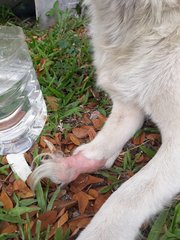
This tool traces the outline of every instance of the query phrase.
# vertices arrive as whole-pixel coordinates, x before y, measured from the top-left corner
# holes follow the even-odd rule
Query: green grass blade
[[[59,227],[56,231],[54,238],[54,240],[64,240],[63,235],[62,229],[60,228]]]
[[[156,153],[157,152],[143,145],[141,146],[140,147],[140,148],[148,157],[153,158],[155,155]]]
[[[40,207],[41,211],[41,212],[45,212],[46,210],[46,201],[44,195],[43,189],[42,188],[41,183],[38,183],[36,190],[36,199],[37,197],[38,206]]]
[[[57,198],[61,190],[60,185],[53,194],[49,202],[47,207],[47,211],[53,210],[52,209],[54,202]]]
[[[41,240],[40,236],[41,232],[41,222],[39,219],[36,223],[36,226],[35,237],[36,235],[35,240]]]
[[[160,236],[162,233],[162,229],[164,225],[166,222],[166,220],[168,216],[169,210],[166,210],[162,212],[159,216],[154,223],[148,236],[147,240],[160,240]]]

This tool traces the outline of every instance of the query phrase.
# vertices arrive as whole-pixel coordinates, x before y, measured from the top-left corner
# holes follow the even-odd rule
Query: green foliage
[[[176,205],[177,206],[163,211],[157,218],[152,226],[152,227],[147,240],[175,240],[180,239],[180,203]]]
[[[36,26],[29,28],[25,25],[23,26],[27,36],[27,40],[33,61],[44,96],[54,96],[57,102],[57,110],[51,109],[48,102],[48,121],[44,130],[44,134],[52,135],[58,126],[61,119],[66,123],[62,126],[68,130],[72,127],[68,120],[74,116],[79,116],[86,111],[84,107],[91,101],[97,101],[93,97],[91,89],[95,89],[94,84],[94,70],[91,57],[92,49],[87,36],[84,32],[84,27],[87,23],[85,18],[79,17],[74,17],[67,12],[63,12],[59,10],[56,2],[53,8],[46,14],[57,17],[57,25],[47,30],[41,31]],[[16,205],[12,210],[6,211],[0,205],[0,221],[18,224],[19,231],[15,234],[0,234],[0,240],[15,238],[26,239],[33,240],[29,226],[26,237],[23,228],[23,222],[30,226],[30,220],[28,213],[35,210],[39,212],[45,212],[51,210],[54,202],[58,196],[60,188],[56,190],[49,200],[48,195],[49,185],[43,190],[39,183],[36,192],[36,198],[21,200],[14,195],[14,201]],[[134,155],[139,158],[142,152],[150,158],[154,156],[155,151],[146,145],[137,146],[135,154],[133,149],[127,148],[124,153],[121,167],[116,166],[108,170],[99,172],[100,175],[107,179],[109,184],[101,190],[101,194],[116,190],[122,182],[121,177],[122,173],[129,171],[135,173],[139,168],[136,163]],[[149,233],[148,240],[171,240],[180,239],[180,204],[177,205],[161,213],[152,226],[151,232]],[[99,100],[97,107],[101,113],[107,116],[110,108],[110,100],[103,94],[103,98]],[[7,9],[0,7],[0,23],[12,24],[15,22],[6,22],[13,18],[13,14]],[[47,230],[43,232],[40,231],[41,222],[37,220],[36,227],[36,239],[43,239],[47,240],[52,226],[48,226]],[[57,229],[54,240],[68,240],[70,233],[69,229],[64,235],[61,229]],[[144,127],[143,132],[156,133],[160,132],[156,128]],[[0,174],[7,175],[9,166],[0,167]],[[38,153],[36,148],[32,157],[36,157]],[[39,207],[35,209],[30,206],[35,204]],[[141,134],[142,130],[136,133],[136,137]],[[22,214],[26,214],[26,218],[22,218]],[[38,159],[37,164],[40,164]]]

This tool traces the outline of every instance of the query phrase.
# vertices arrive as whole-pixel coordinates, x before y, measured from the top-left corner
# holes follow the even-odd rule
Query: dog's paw
[[[113,164],[114,162],[117,158],[119,154],[119,149],[117,152],[113,152],[112,149],[110,149],[109,145],[102,144],[102,142],[92,141],[92,142],[79,146],[74,152],[75,155],[80,153],[88,159],[92,159],[95,161],[104,161],[104,164],[100,167],[103,168],[110,168]]]
[[[48,158],[41,161],[41,165],[35,169],[29,178],[29,182],[32,189],[35,189],[35,187],[39,181],[43,178],[48,178],[55,183],[64,185],[69,183],[76,179],[81,173],[87,173],[95,171],[103,167],[105,163],[104,164],[104,160],[99,160],[99,161],[87,158],[80,152],[70,157],[63,157],[60,155],[54,154],[50,154]]]

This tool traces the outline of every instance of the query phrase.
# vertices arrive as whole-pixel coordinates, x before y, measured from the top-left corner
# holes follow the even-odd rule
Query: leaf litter
[[[19,179],[13,177],[3,184],[3,187],[0,194],[0,202],[2,203],[4,211],[7,211],[13,208],[17,203],[27,209],[21,209],[24,214],[20,218],[27,219],[27,213],[30,219],[29,226],[25,220],[23,224],[24,231],[27,235],[27,229],[30,229],[32,237],[35,236],[38,224],[40,221],[40,231],[43,232],[47,230],[48,226],[51,226],[48,239],[53,239],[58,229],[61,228],[64,234],[70,229],[70,234],[69,239],[75,239],[79,233],[90,221],[94,215],[117,187],[134,174],[131,169],[127,160],[124,167],[123,174],[121,174],[124,158],[127,152],[121,153],[114,166],[112,169],[104,171],[104,173],[99,172],[90,174],[82,174],[73,182],[68,185],[64,190],[58,191],[54,199],[53,198],[53,194],[56,188],[56,185],[46,180],[42,181],[42,185],[44,193],[40,201],[44,201],[45,206],[43,211],[33,208],[37,205],[36,197],[25,182]],[[54,136],[42,135],[39,142],[38,147],[39,152],[50,151],[55,151],[60,148],[64,153],[71,154],[75,148],[81,144],[91,141],[102,127],[106,121],[106,117],[96,110],[91,109],[91,114],[84,114],[78,121],[79,126],[74,127],[65,135],[61,132],[56,132]],[[159,134],[153,134],[147,133],[143,132],[131,140],[124,149],[128,149],[135,158],[135,165],[145,165],[150,158],[150,155],[159,147],[160,141]],[[0,232],[8,234],[18,231],[19,228],[18,219],[16,224],[7,221],[2,221]],[[25,154],[28,163],[32,163],[33,157],[33,148]],[[148,150],[148,144],[153,144],[154,149]],[[51,207],[47,208],[46,205],[51,200]],[[16,199],[13,198],[15,193]],[[46,191],[48,185],[48,193]],[[139,154],[138,150],[142,151]]]
[[[133,175],[146,164],[159,148],[161,142],[160,135],[158,131],[151,122],[147,121],[144,126],[126,145],[111,169],[105,170],[90,174],[83,174],[70,184],[59,191],[58,186],[45,179],[38,187],[36,195],[29,189],[28,185],[16,177],[10,170],[5,157],[1,157],[0,168],[0,239],[25,239],[29,240],[36,239],[54,239],[71,240],[76,239],[81,230],[85,228],[94,215],[113,192],[125,181]],[[78,26],[75,30],[68,21],[64,28],[61,30],[58,25],[58,31],[64,31],[53,39],[52,37],[55,32],[51,29],[47,33],[34,35],[26,39],[29,44],[35,51],[32,55],[36,68],[37,73],[43,89],[49,112],[47,124],[38,143],[35,143],[33,147],[24,155],[30,166],[37,154],[53,151],[61,151],[66,155],[70,155],[76,147],[92,140],[103,126],[106,120],[106,114],[103,115],[104,109],[98,110],[98,103],[103,99],[108,99],[101,93],[88,85],[93,76],[93,72],[90,68],[88,47],[83,43],[86,36],[84,27]],[[160,239],[160,233],[165,234],[163,239],[169,239],[168,236],[176,239],[173,234],[169,229],[175,229],[176,220],[180,216],[176,213],[173,218],[172,224],[168,230],[168,221],[165,222],[167,215],[160,216],[148,239]],[[75,58],[69,51],[70,47],[62,46],[68,41],[73,47],[72,54],[75,48],[80,50],[76,58],[77,62],[73,66],[76,72],[70,75],[68,73],[64,81],[59,79],[67,73],[71,71],[71,64]],[[149,227],[146,223],[142,230],[145,237],[148,235]],[[68,81],[74,82],[76,86],[73,85],[68,89],[66,85]],[[72,90],[75,86],[78,90],[72,99],[73,94]],[[66,26],[70,26],[70,30],[65,31]],[[47,40],[48,38],[51,40],[52,48]],[[64,65],[59,61],[56,59],[62,59]],[[47,43],[47,54],[44,50]],[[86,93],[80,93],[82,88]],[[83,81],[79,84],[81,76]],[[57,112],[60,112],[57,118],[53,116],[57,116]],[[60,42],[63,49],[59,48]],[[109,100],[104,105],[109,105]],[[76,40],[77,35],[81,38]],[[60,77],[59,74],[57,69],[60,69]],[[77,94],[79,100],[76,102]],[[52,64],[56,69],[51,68]],[[63,39],[67,34],[67,39]],[[58,122],[60,118],[63,122]],[[58,55],[63,52],[66,54]],[[58,79],[57,83],[53,80]],[[55,44],[57,40],[58,45]]]

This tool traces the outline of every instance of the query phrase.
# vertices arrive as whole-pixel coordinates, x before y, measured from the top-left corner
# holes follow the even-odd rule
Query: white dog
[[[34,184],[42,177],[49,177],[56,182],[68,182],[77,177],[80,173],[93,171],[99,168],[112,166],[124,145],[143,124],[144,115],[149,115],[159,128],[162,136],[162,145],[155,157],[142,169],[135,175],[121,186],[106,202],[87,227],[79,236],[77,240],[134,240],[138,236],[138,232],[143,222],[151,217],[163,208],[180,190],[180,0],[86,0],[91,16],[91,22],[90,26],[94,51],[94,63],[97,70],[97,84],[108,93],[113,102],[112,112],[103,128],[92,142],[79,147],[73,156],[65,159],[52,156],[52,161],[48,160],[33,173]]]

